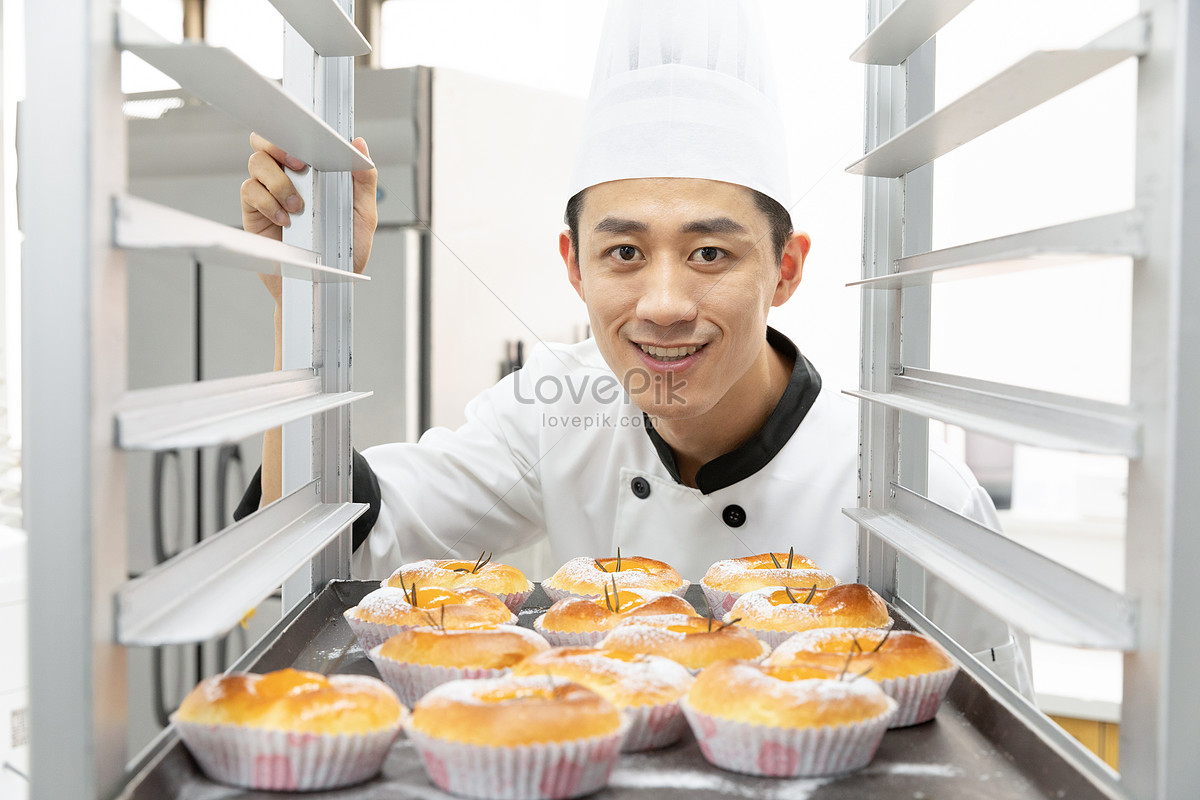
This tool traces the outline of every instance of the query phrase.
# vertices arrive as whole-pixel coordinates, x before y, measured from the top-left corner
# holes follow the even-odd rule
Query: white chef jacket
[[[695,489],[680,483],[670,450],[625,393],[592,339],[573,345],[538,345],[522,368],[474,398],[466,408],[466,422],[455,431],[432,428],[416,443],[388,443],[362,452],[378,480],[382,507],[366,541],[354,554],[351,570],[356,577],[384,578],[402,563],[424,558],[475,557],[484,550],[500,555],[548,537],[554,564],[582,555],[599,557],[621,552],[664,560],[695,583],[716,560],[795,548],[841,580],[851,583],[857,574],[857,528],[841,511],[856,504],[858,421],[855,401],[820,385],[820,375],[785,336],[768,328],[768,342],[796,362],[790,383],[762,430],[736,450],[701,467]],[[999,649],[1003,661],[1011,648],[1008,627],[946,590],[927,587],[927,608],[935,620],[972,650]],[[967,468],[937,448],[929,458],[929,498],[998,530],[994,506]],[[939,601],[962,620],[938,619]]]

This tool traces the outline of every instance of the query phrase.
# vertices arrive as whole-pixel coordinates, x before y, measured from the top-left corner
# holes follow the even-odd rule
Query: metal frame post
[[[352,288],[340,283],[316,284],[288,278],[283,279],[283,368],[317,368],[325,392],[349,392],[351,382]],[[294,491],[317,475],[322,476],[321,492],[324,502],[350,502],[352,495],[350,447],[350,409],[342,407],[283,426],[283,493]],[[321,253],[323,265],[353,271],[352,176],[347,172],[325,173],[309,168],[300,173],[289,173],[306,205],[303,214],[293,216],[292,225],[284,230],[284,242]],[[354,63],[353,57],[319,57],[308,42],[286,23],[284,89],[303,103],[310,103],[313,111],[347,139],[352,139]],[[348,529],[318,558],[283,584],[283,607],[285,612],[333,578],[349,578],[350,538]],[[343,9],[353,18],[353,0],[339,0]]]
[[[115,642],[113,595],[127,577],[125,530],[125,467],[123,454],[113,447],[113,409],[126,384],[126,274],[124,254],[112,247],[111,196],[125,185],[126,136],[121,104],[119,55],[114,46],[114,18],[111,3],[84,0],[65,13],[59,4],[26,4],[27,91],[20,138],[22,223],[25,232],[23,326],[24,358],[24,505],[30,552],[30,672],[32,797],[39,800],[112,796],[119,787],[126,758],[126,651]]]
[[[1141,9],[1152,14],[1150,46],[1139,67],[1136,189],[1138,206],[1145,210],[1147,257],[1134,261],[1131,401],[1143,415],[1143,458],[1130,460],[1126,544],[1126,590],[1141,599],[1143,631],[1141,649],[1126,654],[1120,742],[1123,780],[1136,796],[1170,798],[1194,796],[1200,773],[1195,753],[1200,739],[1200,687],[1195,680],[1195,665],[1200,662],[1200,643],[1193,626],[1200,605],[1193,587],[1200,562],[1200,495],[1191,484],[1200,473],[1200,321],[1195,310],[1200,304],[1200,278],[1196,261],[1200,251],[1200,3],[1195,0],[1142,0]]]

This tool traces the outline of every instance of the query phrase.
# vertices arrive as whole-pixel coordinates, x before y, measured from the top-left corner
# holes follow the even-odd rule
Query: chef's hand
[[[290,179],[284,171],[283,164],[296,171],[306,168],[305,164],[257,134],[251,133],[250,143],[254,151],[248,161],[249,178],[243,182],[240,193],[243,229],[250,232],[282,241],[282,228],[291,224],[288,212],[295,213],[303,211],[303,203]],[[356,273],[363,272],[368,260],[378,219],[376,202],[377,170],[371,169],[352,173],[353,195],[353,268]],[[281,299],[281,279],[277,276],[259,275],[278,303]],[[360,137],[353,141],[353,146],[365,155],[369,155],[365,140]]]

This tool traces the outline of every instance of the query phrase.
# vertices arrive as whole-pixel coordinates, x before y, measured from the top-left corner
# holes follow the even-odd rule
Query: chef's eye
[[[702,247],[693,252],[692,259],[704,263],[712,263],[718,260],[724,255],[724,251],[716,247]]]
[[[622,245],[614,247],[610,250],[610,254],[619,261],[624,262],[631,262],[637,259],[640,255],[638,249],[631,245]]]

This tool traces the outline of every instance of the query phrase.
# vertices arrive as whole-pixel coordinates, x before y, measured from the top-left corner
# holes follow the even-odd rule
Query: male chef
[[[819,372],[786,335],[768,326],[768,311],[790,299],[800,283],[811,238],[792,230],[785,140],[755,8],[727,0],[617,0],[609,9],[559,244],[567,278],[587,307],[593,338],[578,344],[536,346],[524,367],[470,401],[461,428],[428,430],[418,442],[372,446],[356,459],[355,499],[373,505],[366,522],[356,527],[352,571],[358,577],[384,578],[404,561],[506,552],[547,537],[555,561],[622,552],[661,559],[695,582],[715,560],[794,547],[843,580],[855,579],[856,531],[840,509],[857,504],[857,413],[853,403],[822,384]],[[281,166],[289,157],[257,136],[249,177],[241,190],[245,229],[278,237],[287,214],[301,207]],[[929,612],[1015,683],[1025,672],[1004,624],[963,606],[952,593],[930,590]],[[931,499],[997,528],[991,500],[963,465],[934,449],[929,458]],[[362,269],[374,227],[374,174],[355,175],[355,268]],[[272,452],[265,452],[266,487],[279,484]],[[258,507],[253,494],[243,513]]]

